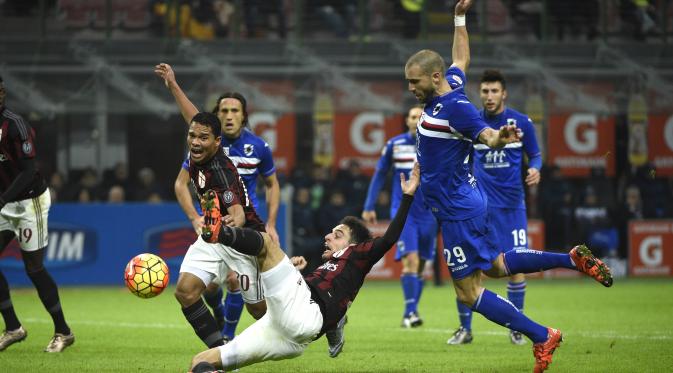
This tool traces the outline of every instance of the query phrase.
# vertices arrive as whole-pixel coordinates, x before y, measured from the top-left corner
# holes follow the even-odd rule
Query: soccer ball
[[[148,253],[144,253],[138,255],[130,260],[126,267],[124,276],[125,282],[129,290],[135,295],[141,298],[151,298],[160,294],[167,286],[169,282],[169,270],[165,262],[158,256]]]

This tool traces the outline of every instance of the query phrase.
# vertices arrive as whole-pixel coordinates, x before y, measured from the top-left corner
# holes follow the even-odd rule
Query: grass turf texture
[[[20,319],[29,334],[27,339],[0,353],[0,372],[186,372],[192,356],[205,348],[184,319],[170,288],[157,298],[141,299],[134,297],[124,288],[61,288],[61,297],[66,316],[76,336],[76,343],[61,354],[42,353],[53,332],[51,321],[32,288],[12,290],[12,299]],[[420,308],[425,325],[408,331],[399,327],[403,310],[401,289],[398,282],[368,282],[349,311],[344,352],[336,360],[327,357],[327,344],[324,338],[312,343],[301,358],[276,362],[266,362],[240,369],[244,372],[512,372],[531,371],[534,363],[530,342],[525,347],[511,344],[506,330],[475,314],[473,323],[474,341],[471,345],[449,346],[445,342],[458,324],[453,290],[449,283],[444,287],[425,286]],[[669,279],[635,280],[618,279],[609,290],[588,279],[565,280],[529,280],[525,303],[527,315],[540,323],[562,329],[565,341],[554,356],[550,372],[668,372],[673,366],[673,282]],[[489,280],[486,286],[502,295],[506,294],[506,281]],[[245,310],[239,330],[253,322]]]

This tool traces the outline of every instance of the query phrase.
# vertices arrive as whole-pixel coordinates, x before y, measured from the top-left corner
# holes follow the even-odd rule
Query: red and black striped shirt
[[[34,167],[30,170],[25,170],[25,160],[33,162],[36,155],[34,140],[35,136],[35,131],[21,116],[3,107],[0,111],[0,194],[4,195],[4,203],[38,197],[47,189],[46,181]],[[25,182],[25,186],[10,193],[5,193],[24,171],[32,173]],[[5,194],[13,194],[8,196]]]
[[[223,148],[219,147],[213,158],[201,164],[197,164],[189,159],[189,172],[192,184],[200,198],[209,190],[215,191],[220,201],[220,207],[223,213],[226,214],[226,209],[231,206],[238,204],[242,206],[245,214],[245,223],[244,227],[250,228],[262,232],[266,231],[264,223],[257,214],[252,203],[249,198],[247,190],[234,164],[224,153]]]
[[[351,245],[340,251],[333,254],[332,258],[319,267],[313,272],[305,276],[305,280],[311,291],[313,300],[317,302],[323,315],[323,325],[321,333],[335,328],[338,322],[345,314],[350,304],[354,300],[363,284],[365,277],[373,267],[398,240],[404,226],[413,197],[405,193],[395,216],[383,236],[368,240],[358,244]]]

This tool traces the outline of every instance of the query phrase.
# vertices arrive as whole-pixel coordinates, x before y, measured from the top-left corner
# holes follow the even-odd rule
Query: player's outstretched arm
[[[459,0],[455,7],[454,20],[455,27],[452,51],[452,65],[459,68],[466,73],[469,66],[470,60],[469,38],[465,24],[465,16],[467,11],[471,6],[473,0]]]
[[[156,65],[154,71],[159,77],[163,79],[166,86],[174,97],[175,100],[178,105],[185,122],[189,125],[192,119],[199,111],[197,107],[193,104],[182,90],[178,84],[172,67],[169,64],[161,63]]]
[[[413,201],[413,197],[420,183],[420,168],[417,162],[409,174],[409,180],[406,179],[403,173],[400,173],[400,177],[401,189],[403,193],[403,197],[395,216],[392,220],[384,235],[376,240],[372,249],[372,260],[377,261],[398,241],[406,220],[410,206]]]
[[[497,131],[491,128],[485,128],[479,135],[479,141],[492,148],[501,148],[508,144],[520,141],[523,134],[519,128],[515,125],[506,125],[499,127],[501,128]]]
[[[181,167],[180,171],[174,183],[174,191],[179,204],[189,219],[197,235],[202,234],[203,221],[203,217],[200,216],[194,207],[191,194],[188,185],[190,179],[188,171]]]

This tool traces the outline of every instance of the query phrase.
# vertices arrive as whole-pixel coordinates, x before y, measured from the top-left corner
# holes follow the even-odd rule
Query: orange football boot
[[[540,373],[547,369],[552,360],[552,356],[556,348],[558,348],[563,340],[562,334],[558,329],[548,328],[548,339],[544,342],[533,344],[533,352],[535,359],[534,373]]]
[[[592,277],[606,287],[612,286],[613,280],[609,267],[606,265],[599,259],[595,257],[586,245],[577,245],[569,253],[578,270]]]
[[[201,200],[201,207],[204,214],[204,226],[202,232],[202,236],[205,241],[211,243],[217,243],[222,224],[222,215],[221,215],[219,199],[216,192],[212,190],[207,190]]]

